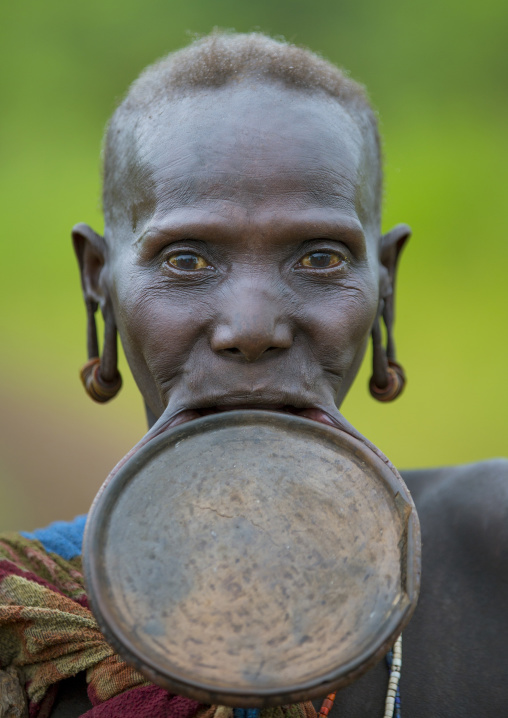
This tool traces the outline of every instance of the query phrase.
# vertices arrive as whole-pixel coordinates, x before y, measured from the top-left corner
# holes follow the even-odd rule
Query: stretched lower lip
[[[176,414],[169,423],[166,428],[171,428],[176,426],[210,414],[220,413],[237,410],[257,410],[270,411],[300,416],[317,422],[336,427],[340,426],[331,415],[321,409],[312,407],[303,409],[291,406],[282,405],[278,406],[270,405],[250,405],[249,404],[230,406],[220,405],[199,409],[194,409],[184,410]]]

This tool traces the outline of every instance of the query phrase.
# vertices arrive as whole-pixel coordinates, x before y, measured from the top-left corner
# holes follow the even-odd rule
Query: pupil
[[[314,252],[310,257],[310,262],[313,267],[318,268],[325,268],[329,266],[331,257],[330,253],[322,252]]]
[[[197,256],[190,254],[183,254],[176,257],[176,262],[178,267],[185,270],[191,270],[195,269],[198,262]]]

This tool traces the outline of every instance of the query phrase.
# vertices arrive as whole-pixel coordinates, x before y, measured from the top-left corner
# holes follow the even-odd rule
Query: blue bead
[[[260,709],[256,708],[235,708],[233,712],[234,718],[260,718]]]
[[[393,651],[391,650],[386,654],[385,658],[388,668],[391,669],[393,657]]]

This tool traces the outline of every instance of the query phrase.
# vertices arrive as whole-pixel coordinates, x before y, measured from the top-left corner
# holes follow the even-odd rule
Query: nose
[[[242,290],[229,297],[221,309],[220,318],[213,330],[210,341],[212,350],[217,353],[232,357],[237,356],[253,363],[264,355],[278,353],[290,347],[293,342],[293,333],[289,318],[284,316],[278,301],[269,293],[260,289],[244,287]]]

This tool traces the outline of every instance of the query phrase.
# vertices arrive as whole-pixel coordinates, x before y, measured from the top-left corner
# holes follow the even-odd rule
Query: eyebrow
[[[287,243],[288,236],[297,241],[308,239],[330,238],[336,240],[343,240],[352,246],[359,254],[363,254],[365,247],[365,234],[361,223],[358,218],[335,209],[312,208],[287,212],[282,216],[276,212],[268,213],[258,222],[260,231],[266,231],[268,226],[271,230],[274,242]],[[155,245],[186,239],[197,241],[232,240],[238,235],[238,224],[231,225],[231,221],[216,211],[186,207],[171,211],[160,222],[156,220],[148,225],[134,243],[141,251],[150,249]],[[245,217],[245,230],[252,228],[254,221],[251,217]],[[189,211],[198,213],[203,219],[189,218]]]

